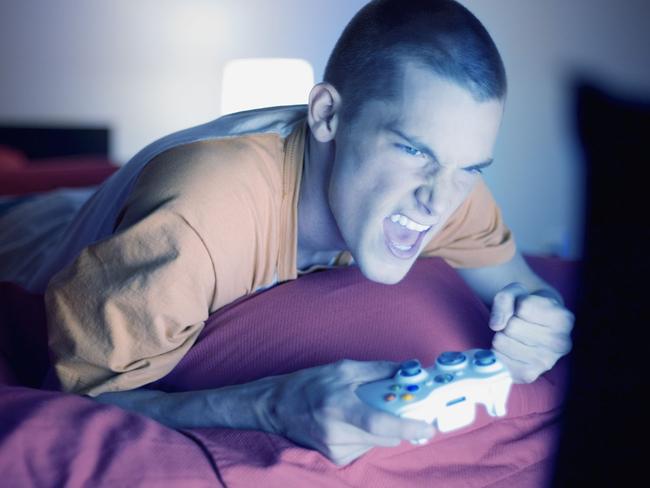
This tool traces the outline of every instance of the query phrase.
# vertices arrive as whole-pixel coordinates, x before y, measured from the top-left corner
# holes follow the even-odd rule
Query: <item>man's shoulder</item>
[[[282,194],[283,137],[272,133],[261,133],[218,138],[193,142],[172,148],[160,154],[150,161],[140,174],[124,206],[126,225],[138,220],[163,204],[174,207],[176,211],[189,218],[193,215],[206,215],[225,212],[234,213],[250,212],[252,207],[272,205],[272,200]]]
[[[283,140],[278,134],[260,133],[226,137],[198,141],[176,147],[162,153],[152,160],[144,169],[136,184],[154,184],[164,188],[171,187],[185,195],[191,194],[198,190],[213,190],[243,183],[258,184],[263,182],[270,185],[279,185],[282,168],[283,152]]]

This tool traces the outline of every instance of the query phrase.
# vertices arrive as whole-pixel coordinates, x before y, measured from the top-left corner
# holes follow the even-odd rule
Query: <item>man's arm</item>
[[[116,405],[139,414],[148,416],[170,427],[177,428],[218,427],[260,430],[284,436],[298,444],[317,450],[339,465],[345,465],[377,446],[396,446],[403,440],[431,439],[435,431],[432,425],[422,421],[398,417],[369,406],[360,399],[353,390],[360,384],[392,377],[400,364],[387,361],[362,361],[343,360],[336,363],[301,370],[288,374],[268,377],[248,383],[209,390],[169,393],[144,389],[103,393],[95,399],[101,403]]]
[[[147,416],[169,427],[177,429],[188,428],[222,427],[237,429],[259,430],[273,433],[278,431],[271,417],[271,396],[273,395],[275,383],[273,378],[269,377],[243,385],[237,385],[218,389],[168,393],[160,391],[144,389],[102,393],[94,399],[100,403],[116,405],[124,409]]]
[[[512,283],[520,283],[531,293],[543,291],[563,305],[564,301],[559,292],[537,275],[528,265],[518,250],[510,261],[500,265],[478,268],[456,268],[463,279],[490,309],[493,304],[493,300],[497,293]]]
[[[530,269],[518,251],[515,255],[509,262],[501,265],[472,269],[458,269],[459,273],[468,284],[491,309],[490,328],[496,332],[492,342],[492,348],[509,369],[516,383],[530,383],[536,380],[538,376],[552,368],[558,360],[572,349],[571,334],[575,316],[564,307],[563,299],[559,293]]]

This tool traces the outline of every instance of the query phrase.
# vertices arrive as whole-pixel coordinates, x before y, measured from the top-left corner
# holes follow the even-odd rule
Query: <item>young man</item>
[[[46,298],[50,342],[56,373],[63,388],[143,413],[173,427],[219,426],[275,432],[321,452],[338,464],[347,464],[373,447],[395,445],[404,439],[430,438],[434,430],[428,424],[392,416],[362,404],[348,385],[390,377],[398,367],[395,363],[345,361],[222,389],[171,394],[136,389],[167,374],[193,344],[209,314],[237,298],[318,267],[356,263],[368,279],[389,285],[401,280],[419,256],[443,256],[492,309],[490,327],[496,331],[493,348],[518,382],[531,382],[570,350],[573,319],[558,293],[537,276],[524,263],[479,172],[492,163],[492,151],[502,117],[506,88],[505,73],[497,49],[478,19],[453,0],[379,0],[365,6],[348,25],[330,57],[323,81],[311,90],[308,107],[289,107],[241,113],[166,138],[146,148],[100,189],[79,213],[68,242],[34,280],[48,283]]]

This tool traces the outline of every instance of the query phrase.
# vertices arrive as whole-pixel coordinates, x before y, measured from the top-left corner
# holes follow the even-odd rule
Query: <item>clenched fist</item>
[[[492,348],[499,359],[508,367],[515,383],[531,383],[546,371],[550,370],[561,357],[569,353],[572,347],[571,334],[574,322],[574,315],[559,302],[551,292],[542,291],[531,293],[520,283],[510,283],[494,296],[489,327],[496,332],[492,342]]]

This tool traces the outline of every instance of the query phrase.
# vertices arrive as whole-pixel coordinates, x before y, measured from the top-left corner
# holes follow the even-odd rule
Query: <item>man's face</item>
[[[477,165],[490,161],[504,106],[500,100],[477,102],[467,90],[420,67],[406,65],[396,98],[388,100],[366,102],[350,124],[340,123],[335,136],[336,150],[329,188],[329,204],[344,241],[364,275],[374,281],[387,284],[396,283],[404,277],[421,251],[469,194],[480,177]]]

